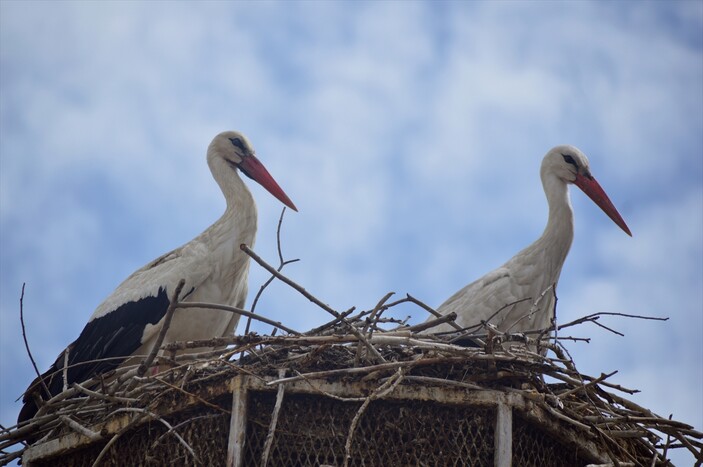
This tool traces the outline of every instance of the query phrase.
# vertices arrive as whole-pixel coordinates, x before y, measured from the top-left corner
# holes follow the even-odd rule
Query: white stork
[[[546,329],[551,323],[555,309],[554,290],[573,239],[574,223],[568,188],[568,184],[574,184],[593,200],[622,230],[631,236],[630,230],[602,188],[591,174],[588,160],[584,154],[573,146],[564,145],[555,147],[548,152],[542,162],[540,175],[549,206],[548,222],[542,236],[503,265],[461,289],[442,304],[437,311],[443,315],[453,312],[457,314],[456,324],[462,328],[473,328],[483,321],[493,324],[499,331],[514,333]],[[456,329],[447,322],[427,332],[442,332]]]
[[[37,412],[37,396],[45,400],[61,392],[64,386],[63,373],[65,354],[68,350],[67,386],[115,368],[129,356],[149,354],[160,330],[174,289],[181,279],[185,280],[180,299],[185,301],[218,303],[243,308],[248,288],[249,257],[239,249],[240,243],[253,246],[257,225],[257,209],[251,193],[240,177],[238,171],[257,182],[288,207],[297,211],[295,206],[256,157],[248,140],[239,132],[227,131],[216,136],[208,147],[207,162],[214,178],[226,198],[226,210],[220,219],[190,242],[154,260],[132,274],[96,309],[78,338],[63,351],[52,366],[42,377],[51,394],[47,394],[37,377],[23,397],[24,405],[18,417],[18,423],[32,418]],[[238,314],[208,309],[176,309],[164,342],[204,339],[232,334],[239,320]]]

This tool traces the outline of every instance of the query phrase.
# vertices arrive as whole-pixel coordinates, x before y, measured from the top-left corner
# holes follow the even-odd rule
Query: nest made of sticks
[[[202,390],[241,375],[266,379],[266,385],[274,388],[302,380],[313,386],[321,380],[364,381],[372,386],[349,429],[349,442],[360,416],[371,401],[386,398],[400,385],[418,385],[459,388],[469,391],[488,390],[521,394],[586,438],[597,440],[615,465],[666,465],[669,452],[675,448],[691,451],[699,466],[703,460],[703,434],[687,424],[659,416],[626,398],[637,391],[607,381],[616,372],[594,376],[579,373],[563,342],[582,339],[555,335],[558,331],[585,322],[597,323],[600,313],[530,335],[501,333],[483,322],[469,333],[464,329],[438,335],[431,333],[433,327],[454,320],[454,315],[441,316],[411,295],[391,302],[391,292],[383,297],[373,309],[357,312],[353,308],[342,313],[332,309],[279,271],[287,263],[280,254],[280,266],[275,269],[242,244],[243,250],[276,278],[291,286],[334,318],[311,331],[301,333],[249,311],[212,304],[177,303],[179,289],[174,292],[166,321],[176,308],[209,306],[238,313],[276,326],[270,335],[248,334],[204,341],[171,343],[157,348],[144,361],[122,366],[113,372],[70,387],[44,404],[34,418],[22,426],[3,428],[0,434],[0,463],[5,464],[21,456],[28,447],[27,439],[44,441],[75,432],[96,441],[104,438],[104,434],[94,429],[112,417],[127,414],[133,415],[130,423],[136,425],[147,419],[160,422],[192,452],[186,442],[178,436],[178,427],[171,426],[160,414],[161,409],[185,398],[198,399],[202,404],[226,413],[230,411],[202,397]],[[406,321],[391,317],[389,311],[404,303],[409,303],[435,315],[434,320],[408,327]],[[111,436],[93,465],[99,465],[104,454],[125,430]],[[457,340],[466,339],[468,333],[478,348],[456,345]],[[219,349],[195,354],[178,354],[187,349],[204,348]],[[147,371],[155,362],[161,371],[153,376]],[[268,282],[257,293],[253,310]]]

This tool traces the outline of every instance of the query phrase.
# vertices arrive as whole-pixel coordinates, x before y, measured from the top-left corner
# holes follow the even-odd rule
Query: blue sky
[[[336,309],[372,307],[386,292],[409,293],[436,307],[460,287],[496,267],[538,237],[545,225],[547,208],[538,175],[541,158],[554,144],[574,144],[589,156],[593,172],[620,211],[635,235],[630,239],[578,190],[571,190],[576,217],[575,240],[560,279],[558,315],[562,323],[599,310],[671,317],[666,323],[609,318],[603,321],[626,334],[619,338],[588,325],[573,332],[593,341],[568,346],[580,370],[591,375],[620,370],[612,381],[643,390],[633,399],[658,413],[703,427],[703,156],[703,2],[256,2],[177,3],[159,2],[0,2],[0,423],[12,425],[20,405],[14,401],[34,376],[22,344],[18,313],[21,284],[26,281],[25,311],[30,345],[42,369],[80,332],[95,307],[131,272],[153,258],[190,240],[220,216],[225,203],[207,168],[204,151],[214,134],[231,128],[247,134],[259,156],[301,211],[286,215],[282,234],[285,256],[303,260],[285,268],[288,275]],[[280,284],[271,287],[257,309],[302,331],[326,320],[329,316]],[[275,230],[281,205],[260,187],[251,185],[259,207],[258,253],[275,262]],[[268,275],[253,265],[249,289],[255,292]],[[407,308],[414,322],[426,319],[420,311]]]

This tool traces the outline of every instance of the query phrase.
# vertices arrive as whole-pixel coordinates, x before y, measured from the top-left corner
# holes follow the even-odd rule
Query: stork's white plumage
[[[64,386],[63,373],[65,353],[68,349],[67,385],[82,381],[116,367],[130,355],[148,355],[160,330],[174,289],[181,279],[186,280],[179,301],[218,303],[243,308],[248,288],[249,257],[240,250],[241,243],[253,246],[257,225],[257,210],[252,195],[238,174],[238,170],[260,184],[289,208],[298,210],[256,157],[248,140],[240,133],[229,131],[217,135],[208,147],[207,161],[213,176],[226,198],[226,210],[220,219],[190,242],[158,258],[132,274],[96,309],[78,338],[63,351],[49,370],[42,376],[51,394],[47,395],[38,378],[30,385],[24,397],[24,405],[18,417],[18,423],[32,418],[37,410],[37,396],[46,399],[61,392]],[[164,342],[204,339],[232,334],[239,320],[239,315],[218,310],[190,308],[175,311]]]
[[[492,324],[500,331],[513,333],[547,329],[554,315],[554,291],[564,262],[573,240],[573,214],[568,191],[568,184],[574,184],[587,194],[618,226],[631,236],[631,232],[606,194],[591,174],[588,160],[584,154],[575,147],[565,145],[553,148],[544,157],[541,167],[541,179],[549,206],[549,213],[547,225],[541,237],[502,266],[461,289],[442,304],[437,311],[443,315],[453,312],[458,313],[455,323],[464,329],[479,325],[484,321]],[[433,328],[431,332],[442,332],[457,329],[446,323]]]

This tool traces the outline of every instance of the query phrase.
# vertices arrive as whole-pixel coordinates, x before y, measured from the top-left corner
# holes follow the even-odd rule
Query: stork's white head
[[[631,232],[615,207],[599,184],[591,174],[588,158],[578,149],[569,145],[561,145],[553,148],[546,154],[542,162],[541,175],[543,180],[551,176],[556,176],[564,182],[576,185],[600,207],[621,229],[631,236]]]
[[[561,145],[553,148],[546,154],[542,162],[541,171],[542,176],[549,175],[555,175],[567,183],[575,183],[578,174],[585,176],[590,177],[590,167],[588,159],[580,150],[575,147],[568,145]]]
[[[216,168],[224,165],[234,171],[238,170],[261,185],[284,204],[293,210],[298,211],[295,206],[255,155],[253,148],[247,138],[241,133],[234,131],[226,131],[217,135],[208,147],[207,156],[208,163],[214,175],[216,170],[223,170]]]

